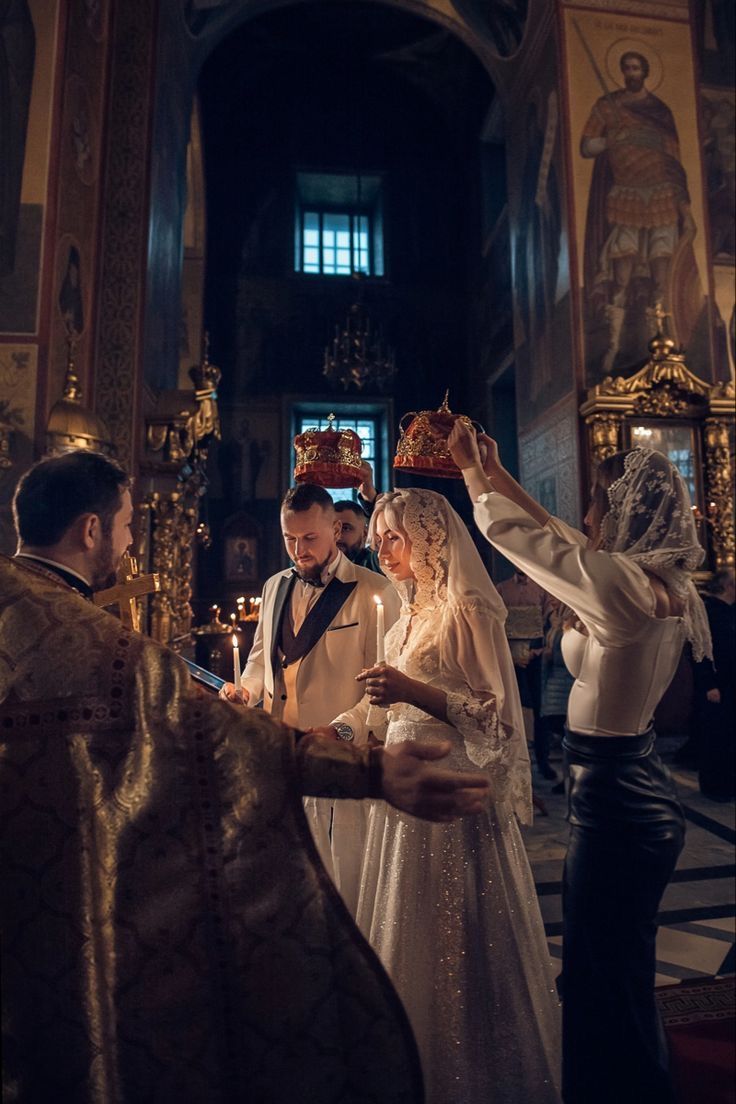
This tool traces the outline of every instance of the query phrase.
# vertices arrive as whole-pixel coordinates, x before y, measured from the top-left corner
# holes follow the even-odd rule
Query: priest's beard
[[[94,591],[102,590],[115,585],[117,581],[117,565],[114,561],[112,542],[112,532],[103,532],[101,544],[98,550],[97,556],[92,568],[91,586]]]
[[[298,576],[301,580],[312,582],[320,580],[323,572],[327,566],[331,561],[334,553],[330,553],[322,563],[309,567],[300,567],[295,564],[295,569]]]

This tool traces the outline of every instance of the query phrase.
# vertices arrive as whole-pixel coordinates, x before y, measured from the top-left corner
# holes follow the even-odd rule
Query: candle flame
[[[377,595],[373,595],[373,599],[377,606],[379,606],[383,605],[382,599]]]
[[[232,638],[233,648],[238,650],[239,646],[237,636],[237,635],[234,631],[232,634]]]

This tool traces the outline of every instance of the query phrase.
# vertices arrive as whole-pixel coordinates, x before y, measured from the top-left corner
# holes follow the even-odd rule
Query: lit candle
[[[240,688],[240,683],[241,675],[240,668],[239,647],[237,637],[234,631],[232,635],[233,649],[233,667],[234,681],[236,688]]]
[[[376,663],[381,664],[385,663],[385,636],[384,607],[382,601],[379,596],[374,595],[374,599],[377,609],[377,636]]]

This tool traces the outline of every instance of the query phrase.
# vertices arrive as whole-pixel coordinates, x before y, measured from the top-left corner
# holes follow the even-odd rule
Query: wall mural
[[[507,58],[515,54],[521,45],[527,20],[529,0],[470,0],[453,0],[453,6],[465,21],[492,44],[493,51],[501,58]]]
[[[710,230],[710,247],[713,269],[717,340],[715,350],[721,366],[720,375],[734,377],[736,322],[735,286],[736,258],[736,97],[733,88],[700,88],[703,160]]]
[[[0,344],[0,553],[11,554],[15,551],[16,541],[10,503],[20,473],[29,468],[34,459],[34,443],[33,439],[37,377],[37,346],[33,344],[14,344]]]
[[[654,330],[653,307],[660,300],[669,314],[670,335],[688,351],[688,362],[697,375],[711,377],[707,266],[694,78],[689,25],[579,10],[565,12],[565,27],[578,265],[582,293],[586,380],[589,387],[610,374],[625,374],[641,363]]]
[[[524,91],[523,114],[518,115],[519,125],[510,136],[510,177],[509,186],[514,298],[514,341],[516,349],[518,413],[520,426],[528,424],[571,390],[573,384],[567,218],[563,197],[565,193],[559,98],[555,85],[556,56],[554,38],[548,35],[542,57],[535,60],[534,73],[538,83]]]
[[[49,157],[50,128],[58,1],[54,0],[17,0],[11,5],[0,6],[0,67],[7,75],[4,87],[0,133],[0,162],[2,177],[0,192],[0,333],[35,334],[37,326],[39,276]]]

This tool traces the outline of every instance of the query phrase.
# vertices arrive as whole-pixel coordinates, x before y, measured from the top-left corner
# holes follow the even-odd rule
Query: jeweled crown
[[[334,429],[335,414],[328,416],[329,428],[325,430],[309,429],[297,435],[293,441],[296,457],[294,476],[296,482],[305,482],[331,488],[356,488],[363,480],[361,469],[361,441],[357,434],[349,429]]]
[[[399,439],[393,466],[398,470],[413,474],[443,478],[462,478],[461,472],[455,464],[447,448],[447,439],[455,423],[459,419],[469,426],[483,429],[466,416],[451,412],[448,405],[449,393],[448,389],[442,404],[437,410],[413,411],[402,416],[399,425]],[[407,418],[412,418],[405,429],[404,423]]]

